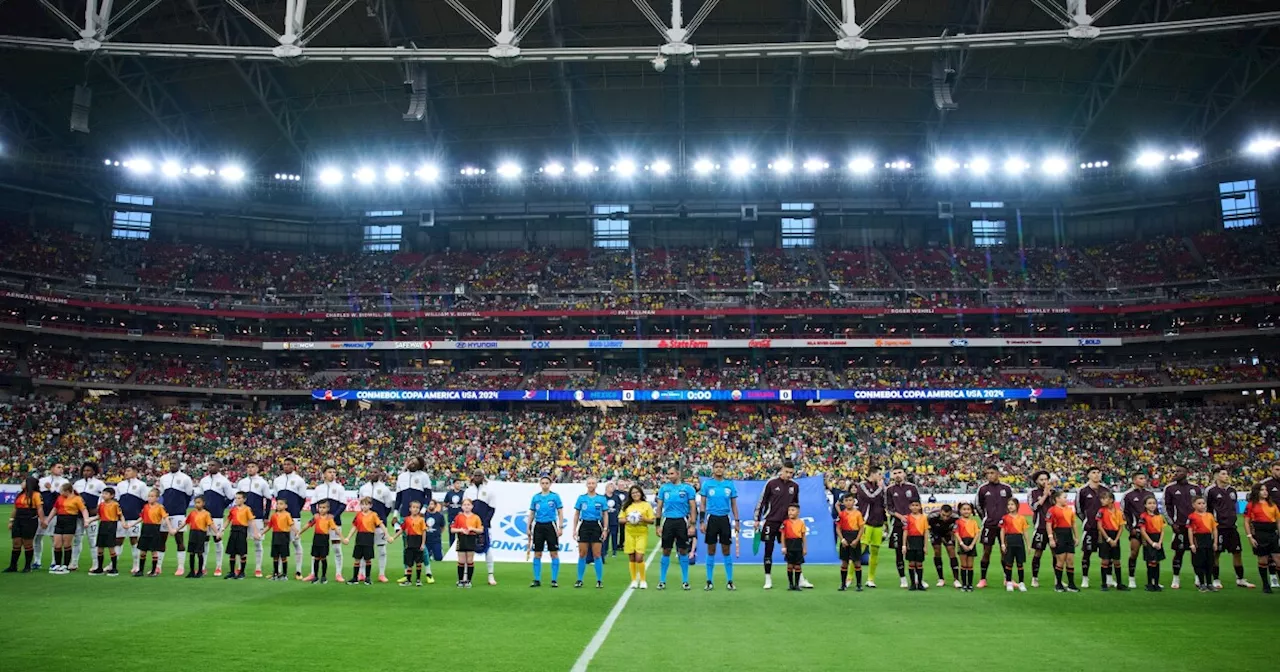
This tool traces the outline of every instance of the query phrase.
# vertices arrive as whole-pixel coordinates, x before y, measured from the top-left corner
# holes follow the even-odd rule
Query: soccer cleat
[[[602,589],[603,587],[603,585],[602,581],[597,581],[596,584],[596,588],[598,589]]]
[[[1174,590],[1180,590],[1180,577],[1175,576],[1170,584],[1170,588]]]
[[[367,578],[361,582],[363,585],[367,586],[371,586],[372,582],[368,579]]]
[[[397,583],[400,584],[406,584],[410,582],[411,580],[409,576],[404,576],[397,579]]]
[[[345,583],[346,581],[342,575],[340,574],[339,574],[335,576],[335,581],[338,583]]]
[[[78,571],[78,566],[74,565],[71,566],[67,568],[70,572],[74,572]]]
[[[917,591],[918,589],[914,583],[913,583],[907,587],[908,591],[913,592]]]
[[[175,571],[174,576],[182,577],[185,573],[185,572],[183,568],[180,567]]]
[[[1082,578],[1079,588],[1083,589],[1089,588],[1089,578],[1086,576]],[[1104,584],[1105,586],[1105,581]]]
[[[731,591],[735,591],[736,589],[736,585],[732,582],[727,582],[726,585],[726,590]]]
[[[1270,578],[1270,586],[1273,588],[1280,588],[1280,577],[1273,573]]]
[[[763,589],[768,590],[772,589],[773,585],[772,584],[772,580],[771,575],[766,575],[765,578]]]
[[[976,587],[980,589],[983,589],[987,587],[987,580],[985,579],[981,579],[983,580],[980,580]]]
[[[327,577],[321,577],[319,581],[320,584],[326,584],[329,582],[328,581]]]
[[[377,579],[378,583],[387,583],[389,582],[388,578],[384,575],[379,575]]]
[[[962,587],[961,581],[957,580],[956,579],[953,583],[954,588],[958,589]]]
[[[936,587],[943,587],[947,584],[946,583],[944,579],[939,579],[936,584]]]
[[[95,568],[90,570],[87,574],[90,576],[102,576],[105,572],[99,568]],[[15,571],[17,570],[12,570]]]
[[[496,586],[498,585],[495,577],[493,574],[489,574],[488,579],[488,585],[492,586]]]
[[[638,588],[639,582],[638,580],[632,580],[629,585],[629,588],[634,590]]]
[[[414,583],[415,587],[421,587],[423,584],[421,580],[419,580]]]
[[[15,567],[9,567],[0,572],[1,573],[17,573],[19,570]]]
[[[236,574],[234,573],[228,573],[224,578],[224,580],[232,580],[236,578]],[[134,575],[138,575],[137,571]]]
[[[106,576],[113,577],[119,576],[119,572],[118,571],[113,569],[114,570],[107,570],[105,573]]]
[[[301,571],[295,571],[294,576],[295,580],[302,580],[303,578]]]
[[[838,592],[843,592],[847,591],[847,584],[841,584],[839,588],[838,587]]]
[[[264,574],[263,574],[262,570],[258,569],[260,570],[255,570],[254,575],[255,578],[263,578]]]
[[[1006,582],[1006,592],[1014,592],[1015,588],[1014,589],[1014,584],[1011,582]]]
[[[1066,589],[1068,593],[1078,593],[1080,592],[1079,588],[1070,586],[1069,585]]]
[[[1256,588],[1256,586],[1246,580],[1242,579],[1238,579],[1236,582],[1236,586],[1242,588]],[[1215,582],[1217,584],[1219,583]]]
[[[406,581],[404,582],[397,582],[398,587],[412,587],[412,582],[410,581]]]
[[[657,585],[657,590],[661,591],[665,590],[666,586],[667,585],[663,582],[659,582]]]
[[[1039,578],[1033,577],[1032,583],[1031,587],[1035,588],[1039,588],[1040,586],[1038,579]]]
[[[1135,578],[1131,576],[1128,581],[1128,586],[1127,584],[1128,589],[1136,589],[1137,587]]]
[[[32,571],[33,570],[38,570],[42,568],[42,564],[39,562],[34,562],[31,566]]]
[[[855,587],[855,592],[863,592],[863,586],[859,585]]]
[[[532,581],[529,587],[532,588],[538,588],[541,586],[541,582],[537,580],[533,580],[535,581]]]
[[[877,588],[877,585],[872,580],[868,580],[865,585],[866,588],[873,589]]]
[[[214,574],[212,574],[216,577],[222,576],[223,572],[221,568],[218,568],[214,570]]]
[[[1115,590],[1122,592],[1126,592],[1130,590],[1128,586],[1124,584],[1121,584],[1116,586]]]
[[[363,572],[362,572],[357,575],[357,582],[364,582],[366,577],[365,576]]]
[[[639,589],[644,590],[648,589],[647,581],[642,580],[639,585]]]
[[[583,581],[579,580],[575,582],[573,587],[576,588],[582,588],[584,584]]]
[[[900,588],[904,588],[905,589],[909,587],[907,578],[901,576],[900,581]]]
[[[803,589],[813,589],[815,586],[806,579],[802,575],[799,582],[799,587]]]
[[[1027,588],[1025,584],[1025,583],[1020,582],[1017,584],[1017,588],[1019,592],[1027,592]]]
[[[682,583],[682,590],[687,591],[688,591],[692,588],[690,588],[690,584],[686,583]]]
[[[316,578],[314,574],[308,574],[303,580],[310,581]]]
[[[131,576],[135,578],[140,578],[144,576],[144,575],[141,570],[135,570],[131,572]]]
[[[1057,585],[1054,589],[1056,593],[1065,593],[1066,589],[1062,586],[1061,585]],[[1148,589],[1150,588],[1148,585]]]
[[[558,582],[553,580],[550,585],[550,587],[554,589],[559,587]],[[431,581],[430,580],[430,576],[429,578],[429,582],[433,582]]]
[[[712,591],[713,589],[713,584],[711,581],[707,581],[704,587],[704,591]]]
[[[430,585],[435,583],[435,579],[434,579],[433,575],[428,574],[426,577],[426,583]]]
[[[1111,589],[1105,580],[1103,584],[1099,589],[1102,592],[1107,592]]]
[[[59,565],[51,565],[49,568],[48,573],[53,574],[57,574],[59,569]]]

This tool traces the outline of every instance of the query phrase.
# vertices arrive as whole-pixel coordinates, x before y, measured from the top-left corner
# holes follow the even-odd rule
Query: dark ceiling
[[[300,165],[309,157],[347,156],[370,152],[441,152],[454,159],[485,161],[505,152],[531,157],[569,153],[576,138],[583,153],[676,151],[683,136],[687,152],[742,147],[769,154],[791,141],[798,150],[832,151],[864,146],[887,152],[922,152],[932,136],[941,146],[1058,145],[1077,137],[1084,152],[1127,151],[1144,140],[1193,141],[1204,131],[1207,143],[1234,148],[1251,132],[1275,123],[1280,87],[1280,27],[1067,48],[1014,48],[971,51],[955,96],[960,107],[942,120],[931,95],[932,54],[870,55],[850,61],[827,57],[705,60],[698,68],[674,66],[659,74],[646,62],[526,63],[507,68],[475,63],[427,64],[431,104],[427,123],[402,121],[408,102],[402,66],[386,63],[235,64],[227,61],[120,58],[105,64],[74,53],[0,51],[0,124],[24,125],[33,150],[98,158],[144,149],[172,149],[195,155],[235,155],[278,170]],[[557,0],[520,46],[656,45],[660,39],[630,0]],[[691,40],[696,44],[832,40],[832,31],[800,0],[723,0]],[[271,45],[270,39],[219,0],[164,0],[114,41],[212,44],[213,31],[201,30],[226,10],[243,44]],[[444,0],[385,0],[399,20],[392,22],[391,44],[457,48],[489,46]],[[983,0],[904,0],[867,34],[869,39],[979,32],[975,14]],[[387,46],[374,17],[384,0],[359,0],[311,46]],[[0,2],[0,34],[67,38],[69,31],[35,0]],[[1029,0],[991,0],[981,31],[1047,30],[1059,27]],[[1179,19],[1269,11],[1277,3],[1265,0],[1175,2],[1170,18]],[[85,82],[94,90],[89,135],[67,131],[74,87]],[[1165,9],[1169,0],[1122,0],[1099,24],[1123,24]],[[282,25],[284,1],[244,2],[270,25]],[[499,0],[464,0],[489,26],[497,25]],[[49,0],[73,17],[83,16],[84,0]],[[268,78],[261,98],[247,81],[260,73]],[[1105,104],[1090,116],[1084,102],[1090,94]],[[863,17],[880,3],[858,1]],[[700,0],[687,0],[686,17],[694,15]],[[527,12],[533,0],[521,0],[516,15]],[[327,3],[311,0],[312,16]],[[665,18],[667,2],[654,5]]]

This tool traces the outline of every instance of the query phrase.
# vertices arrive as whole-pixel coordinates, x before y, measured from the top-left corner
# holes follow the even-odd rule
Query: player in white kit
[[[180,530],[185,523],[186,515],[195,491],[195,484],[192,478],[181,470],[181,464],[176,460],[171,460],[168,472],[160,476],[155,487],[161,492],[160,501],[168,515],[168,530]],[[173,533],[176,544],[178,569],[176,575],[180,576],[184,574],[186,563],[186,552],[184,532],[178,531]],[[162,531],[160,539],[161,550],[158,552],[154,572],[162,573],[168,534]]]
[[[64,477],[64,466],[60,463],[56,463],[50,468],[50,472],[38,480],[42,504],[42,510],[40,514],[41,523],[38,528],[35,540],[35,561],[32,566],[33,571],[41,568],[43,563],[43,550],[45,537],[53,537],[53,518],[50,514],[63,485],[70,481]]]
[[[316,514],[316,505],[323,501],[328,502],[330,514],[334,517],[335,528],[330,532],[331,548],[335,566],[335,580],[340,583],[344,583],[341,523],[341,514],[346,511],[347,505],[346,501],[347,495],[345,488],[336,478],[336,469],[330,465],[324,468],[323,479],[313,490],[312,501],[312,514]]]
[[[214,564],[214,576],[221,576],[224,550],[223,527],[226,510],[234,501],[235,489],[228,478],[221,473],[222,464],[214,459],[207,465],[206,474],[200,481],[197,488],[203,498],[205,508],[212,518],[209,535],[213,539],[216,562]]]
[[[124,474],[125,478],[115,485],[117,500],[121,507],[122,515],[125,525],[117,526],[116,553],[119,557],[125,539],[129,540],[131,551],[133,572],[139,571],[139,561],[142,553],[137,547],[141,529],[141,511],[148,498],[150,489],[145,482],[137,478],[137,469],[131,465],[125,467]]]
[[[82,520],[78,520],[76,532],[73,541],[73,552],[69,569],[73,571],[78,571],[78,562],[82,552],[83,540],[87,533],[91,549],[97,547],[96,541],[99,525],[96,520],[97,510],[101,494],[107,485],[98,477],[99,469],[97,463],[87,462],[81,468],[81,478],[73,483],[73,489],[84,501],[86,507],[96,519],[86,527]],[[95,554],[91,550],[91,558]]]
[[[396,504],[396,495],[394,489],[386,484],[385,473],[380,469],[375,468],[370,473],[370,480],[359,487],[357,496],[361,499],[368,496],[372,501],[372,510],[384,521],[389,520],[388,516],[393,512]],[[387,562],[387,531],[385,526],[376,529],[374,533],[375,554],[377,559],[378,573],[378,582],[387,584],[388,580],[385,574]]]
[[[307,485],[305,481],[296,471],[296,462],[291,458],[285,458],[282,462],[283,474],[275,478],[272,482],[271,494],[278,500],[283,499],[286,503],[287,510],[295,522],[292,532],[292,554],[295,559],[295,578],[300,579],[303,564],[305,557],[302,549],[301,536],[301,521],[302,511],[307,498]]]
[[[259,475],[259,466],[255,463],[247,463],[246,468],[246,476],[236,484],[236,491],[244,493],[245,497],[245,504],[254,512],[254,519],[250,524],[250,533],[253,540],[255,556],[255,577],[260,579],[263,575],[261,567],[264,553],[263,533],[265,522],[271,514],[271,488],[266,479]]]

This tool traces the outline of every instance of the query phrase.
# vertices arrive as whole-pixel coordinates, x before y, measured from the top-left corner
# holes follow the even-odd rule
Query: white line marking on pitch
[[[588,644],[571,669],[571,672],[585,672],[594,656],[602,646],[618,618],[635,590],[627,588],[615,604],[598,630]],[[655,548],[646,560],[645,566],[647,570],[658,553],[658,549]]]

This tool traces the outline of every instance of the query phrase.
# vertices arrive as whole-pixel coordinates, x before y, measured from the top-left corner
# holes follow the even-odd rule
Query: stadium
[[[0,586],[15,614],[0,624],[0,668],[43,670],[108,663],[122,669],[389,668],[436,663],[510,669],[765,668],[992,669],[1050,654],[1050,664],[1243,669],[1273,664],[1277,582],[1280,469],[1280,175],[1280,10],[1261,0],[591,0],[175,0],[0,0],[0,508],[11,530]]]

